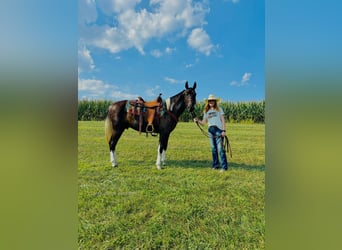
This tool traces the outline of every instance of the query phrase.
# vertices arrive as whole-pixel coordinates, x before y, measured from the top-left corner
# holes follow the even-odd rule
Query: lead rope
[[[226,152],[229,153],[229,154],[232,159],[232,151],[228,136],[226,134],[223,138],[223,146]],[[205,131],[203,129],[200,125],[198,121],[196,121],[196,124],[202,133],[204,135],[208,138],[211,138],[216,139],[221,136],[217,136],[207,135],[209,134]],[[195,115],[193,111],[191,113],[193,117],[192,119],[194,119]]]

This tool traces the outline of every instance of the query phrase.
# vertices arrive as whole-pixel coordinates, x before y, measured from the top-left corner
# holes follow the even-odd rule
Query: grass
[[[227,124],[227,130],[233,153],[233,158],[228,157],[230,171],[222,173],[211,169],[211,154],[208,139],[202,134],[194,123],[179,123],[170,136],[169,145],[166,157],[167,165],[164,170],[157,170],[155,164],[157,154],[158,138],[141,134],[131,129],[125,131],[117,146],[118,168],[112,168],[109,161],[109,153],[104,134],[104,122],[79,122],[78,168],[79,172],[79,240],[79,249],[171,249],[265,249],[265,218],[264,214],[265,178],[265,158],[264,135],[265,125],[255,124]]]

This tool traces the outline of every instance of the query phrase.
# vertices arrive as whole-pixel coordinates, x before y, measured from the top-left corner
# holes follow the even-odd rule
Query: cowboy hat
[[[211,100],[215,100],[215,101],[219,102],[220,99],[216,97],[212,94],[210,94],[207,99],[206,102],[207,100],[207,102]]]

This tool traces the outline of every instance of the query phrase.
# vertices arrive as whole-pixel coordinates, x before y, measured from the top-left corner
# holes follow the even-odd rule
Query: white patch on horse
[[[110,151],[110,160],[112,164],[112,167],[117,167],[118,165],[117,161],[116,160],[116,152],[114,151]]]
[[[158,145],[157,158],[156,165],[158,169],[162,169],[161,165],[162,166],[165,166],[165,162],[166,156],[165,158],[166,153],[164,149],[162,153],[160,153],[160,144]]]
[[[161,162],[162,160],[162,165],[164,166],[167,164],[165,163],[166,157],[166,152],[164,149],[162,152]]]
[[[170,110],[170,98],[167,98],[165,102],[166,102],[166,106],[167,110]]]

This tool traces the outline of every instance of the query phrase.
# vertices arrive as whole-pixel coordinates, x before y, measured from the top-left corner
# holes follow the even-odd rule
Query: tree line
[[[265,123],[265,100],[260,101],[236,102],[220,102],[219,104],[222,108],[225,114],[225,118],[227,122],[234,123]],[[108,107],[114,101],[104,100],[78,100],[78,121],[89,121],[93,120],[97,121],[104,120],[106,116]],[[198,102],[195,106],[194,114],[198,117],[202,118],[205,105],[205,102],[201,101],[203,102]],[[179,119],[179,121],[186,122],[192,121],[193,115],[186,109]]]

